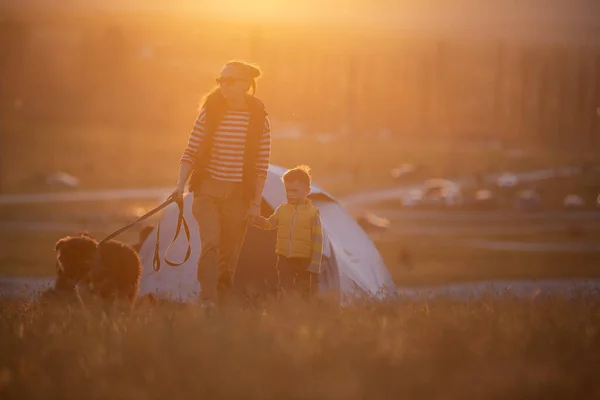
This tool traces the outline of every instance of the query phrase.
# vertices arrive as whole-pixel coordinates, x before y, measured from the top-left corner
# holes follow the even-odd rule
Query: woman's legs
[[[221,221],[221,242],[219,266],[219,275],[217,287],[218,297],[224,301],[231,293],[233,285],[240,252],[244,241],[247,229],[247,225],[245,217],[248,210],[248,206],[243,198],[242,185],[237,183],[230,183],[226,196],[223,202],[220,215]]]
[[[206,178],[200,186],[194,198],[193,213],[198,224],[202,249],[198,262],[197,275],[201,290],[201,300],[210,300],[215,301],[220,297],[226,297],[231,291],[239,255],[246,231],[245,215],[248,209],[242,195],[242,184]]]
[[[217,295],[216,291],[219,263],[219,253],[221,226],[219,214],[220,204],[220,199],[217,193],[210,193],[211,185],[203,185],[194,196],[193,210],[193,214],[198,224],[201,246],[201,253],[198,260],[197,275],[197,279],[200,286],[200,300],[205,301],[210,300],[215,301]]]

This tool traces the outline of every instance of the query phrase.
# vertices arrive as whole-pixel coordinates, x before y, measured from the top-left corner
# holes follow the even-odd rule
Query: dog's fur
[[[68,236],[60,239],[54,247],[57,254],[57,275],[54,288],[49,291],[44,297],[48,299],[57,296],[67,297],[74,296],[82,303],[86,303],[93,297],[108,300],[124,302],[132,307],[137,297],[142,267],[139,256],[131,246],[115,240],[109,240],[101,245],[88,234],[84,233],[77,236]],[[88,295],[83,302],[80,293]],[[77,288],[86,289],[81,291]]]
[[[56,276],[53,287],[42,292],[39,297],[42,302],[48,302],[66,304],[72,305],[77,303],[83,307],[83,301],[76,286],[83,280],[87,280],[90,270],[88,260],[95,255],[96,248],[96,244],[92,241],[90,236],[84,233],[77,237],[66,237],[59,240],[55,246],[57,257],[55,264]]]

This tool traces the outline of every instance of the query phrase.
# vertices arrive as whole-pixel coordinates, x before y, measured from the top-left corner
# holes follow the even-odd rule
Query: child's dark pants
[[[276,268],[278,273],[278,293],[289,293],[293,291],[297,292],[303,297],[307,299],[311,297],[317,291],[318,285],[317,279],[318,275],[307,270],[310,264],[310,259],[302,258],[289,258],[278,255]]]

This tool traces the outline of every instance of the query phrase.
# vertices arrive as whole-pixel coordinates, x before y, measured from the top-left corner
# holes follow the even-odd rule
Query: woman
[[[200,299],[204,304],[212,304],[216,300],[223,300],[231,291],[239,253],[246,233],[246,221],[260,216],[260,206],[270,158],[270,123],[263,104],[254,97],[256,80],[262,72],[255,66],[241,61],[231,61],[222,68],[221,75],[217,80],[218,86],[204,98],[200,111],[181,160],[175,196],[182,196],[186,182],[190,177],[190,190],[193,194],[193,214],[198,224],[202,247],[197,270],[197,278],[201,288]]]

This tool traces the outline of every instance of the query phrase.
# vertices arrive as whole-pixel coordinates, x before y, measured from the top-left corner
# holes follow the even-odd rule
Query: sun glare
[[[342,20],[349,23],[358,19],[370,18],[374,15],[385,14],[385,7],[368,7],[364,0],[349,0],[342,3],[342,5],[331,2],[327,3],[314,0],[225,0],[199,5],[193,1],[190,0],[176,4],[177,10],[181,12],[196,12],[201,13],[206,17],[214,17],[220,19],[254,22],[279,22],[284,23],[291,22],[296,24],[311,25],[325,22],[332,23]],[[404,5],[404,0],[400,1]]]
[[[305,17],[307,12],[310,8],[310,2],[291,0],[256,0],[252,1],[244,0],[220,0],[222,1],[212,3],[207,6],[209,12],[215,16],[238,19],[258,20],[295,19]]]

